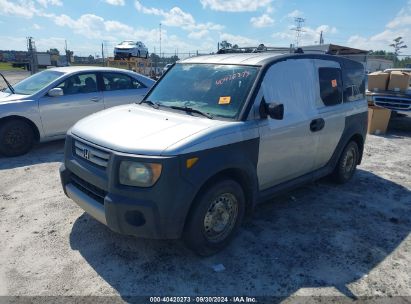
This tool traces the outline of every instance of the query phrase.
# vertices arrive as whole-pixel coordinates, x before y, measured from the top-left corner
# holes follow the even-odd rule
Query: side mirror
[[[282,120],[284,116],[284,105],[282,104],[271,103],[267,105],[268,111],[267,111],[269,116],[273,119],[280,120]]]
[[[49,90],[47,94],[49,95],[47,96],[54,97],[63,96],[64,94],[63,90],[60,88],[54,88],[50,90]]]
[[[273,119],[280,120],[282,120],[284,116],[284,106],[283,104],[275,103],[266,103],[264,99],[261,101],[260,108],[260,116],[263,118],[267,118],[268,116]]]

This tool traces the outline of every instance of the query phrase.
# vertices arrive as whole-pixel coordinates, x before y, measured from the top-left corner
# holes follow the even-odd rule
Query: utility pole
[[[303,25],[305,21],[305,19],[301,17],[298,17],[294,19],[295,21],[296,27],[291,30],[294,30],[296,32],[295,45],[296,48],[298,48],[302,34],[302,32],[305,32],[305,30],[303,30]]]
[[[104,51],[104,43],[102,43],[101,46],[102,61],[102,65],[104,68],[105,64]]]
[[[322,45],[324,44],[323,33],[323,31],[321,31],[320,36],[319,44]]]
[[[71,63],[71,51],[68,50],[67,44],[67,40],[65,40],[65,49],[66,61],[67,65],[70,65]]]
[[[27,44],[29,56],[30,64],[31,75],[32,75],[38,72],[38,66],[36,50],[35,43],[33,39],[33,37],[27,37]]]
[[[161,27],[162,25],[160,22],[159,27],[159,45],[160,59],[161,57],[162,50],[161,47],[162,31]]]

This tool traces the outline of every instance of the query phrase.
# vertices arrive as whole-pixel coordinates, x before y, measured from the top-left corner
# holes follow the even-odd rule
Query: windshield
[[[29,77],[14,85],[13,84],[14,91],[15,89],[15,94],[30,95],[34,94],[39,91],[58,78],[65,73],[54,71],[46,70],[33,75]],[[5,92],[11,93],[10,89],[6,89]]]
[[[232,119],[238,116],[248,95],[257,75],[259,68],[250,66],[227,65],[205,64],[176,64],[164,77],[157,85],[146,99],[161,106],[170,107],[174,106],[181,107],[188,107],[215,116]]]
[[[119,44],[121,45],[132,45],[135,43],[132,41],[124,41]]]

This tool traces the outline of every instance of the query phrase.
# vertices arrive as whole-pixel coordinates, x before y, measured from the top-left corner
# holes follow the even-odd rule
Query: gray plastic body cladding
[[[234,170],[238,173],[241,172],[241,176],[245,179],[246,195],[250,203],[254,206],[258,193],[258,188],[257,165],[259,149],[259,138],[254,138],[227,145],[217,147],[205,150],[193,152],[188,154],[181,155],[181,167],[182,177],[190,183],[195,189],[197,195],[205,183],[220,173],[226,170]],[[197,163],[190,169],[186,169],[186,160],[194,157],[198,157]],[[192,196],[192,201],[196,198]],[[188,212],[188,208],[187,210],[183,212]]]
[[[360,165],[362,159],[363,153],[363,147],[366,137],[367,131],[368,111],[363,112],[348,116],[345,119],[345,127],[342,135],[332,156],[330,160],[327,165],[328,166],[334,169],[334,168],[338,161],[343,150],[348,143],[351,138],[355,135],[360,135],[363,141],[361,146],[359,147],[360,151],[359,163]]]
[[[345,119],[345,126],[341,137],[331,158],[325,166],[319,169],[296,178],[279,184],[260,192],[257,199],[257,203],[263,202],[273,197],[309,182],[322,178],[332,173],[344,149],[354,135],[360,135],[363,140],[360,150],[359,164],[361,162],[363,151],[363,146],[366,137],[368,113],[367,111],[364,112],[348,116]]]
[[[195,188],[185,179],[181,178],[179,157],[151,157],[138,155],[133,156],[116,152],[112,154],[107,169],[99,169],[85,161],[73,156],[72,149],[72,138],[68,137],[66,142],[65,163],[61,170],[61,176],[63,187],[66,193],[66,185],[71,183],[73,174],[107,193],[104,198],[104,207],[107,226],[114,231],[124,234],[150,238],[168,239],[180,237],[185,218],[184,210],[188,210],[192,199],[195,195]],[[140,188],[121,185],[118,181],[118,168],[122,160],[129,160],[145,162],[154,162],[162,164],[162,172],[160,178],[154,186],[147,188]],[[127,220],[129,214],[135,211],[140,212],[144,218],[144,225],[134,225]]]

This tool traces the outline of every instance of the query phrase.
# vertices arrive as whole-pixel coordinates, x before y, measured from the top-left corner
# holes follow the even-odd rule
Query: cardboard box
[[[390,120],[391,110],[379,107],[373,106],[369,106],[368,109],[368,134],[385,134],[388,126],[389,120]]]
[[[387,86],[390,75],[389,73],[379,72],[376,72],[368,74],[368,90],[371,91],[385,91],[387,88]]]
[[[405,72],[397,71],[392,71],[390,74],[388,89],[389,90],[400,92],[405,92],[409,88],[410,74]]]

